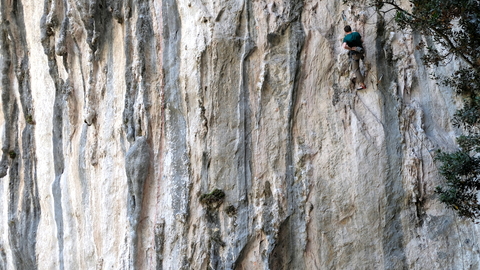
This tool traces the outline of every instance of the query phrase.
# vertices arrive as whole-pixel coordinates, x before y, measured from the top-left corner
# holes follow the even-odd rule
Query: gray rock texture
[[[455,60],[432,71],[421,64],[422,51],[414,49],[420,41],[432,44],[431,38],[397,27],[388,12],[383,16],[361,0],[350,6],[339,0],[289,1],[91,0],[0,0],[1,137],[0,184],[0,269],[418,269],[480,269],[479,225],[458,218],[437,201],[433,191],[441,182],[434,159],[435,149],[454,150],[458,132],[449,121],[461,102],[450,89],[436,83],[429,74],[445,74],[462,64]],[[366,56],[361,65],[368,89],[355,92],[347,53],[340,47],[345,24],[349,24],[364,37]],[[200,196],[220,188],[226,196],[212,208],[200,203]]]

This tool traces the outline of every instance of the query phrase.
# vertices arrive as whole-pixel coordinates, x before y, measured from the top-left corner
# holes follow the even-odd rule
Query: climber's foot
[[[356,89],[358,90],[362,90],[366,89],[366,88],[365,84],[360,84],[360,86]]]

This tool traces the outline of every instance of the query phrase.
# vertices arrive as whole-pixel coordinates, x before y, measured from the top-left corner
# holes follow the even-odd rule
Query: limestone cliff
[[[352,6],[337,0],[291,1],[93,0],[0,0],[1,134],[0,188],[1,208],[0,231],[0,269],[479,269],[479,226],[456,217],[435,199],[433,188],[441,182],[433,156],[434,149],[455,149],[455,130],[449,121],[460,104],[450,89],[437,84],[429,76],[433,71],[440,75],[458,65],[456,61],[432,71],[421,64],[422,52],[414,48],[421,41],[432,44],[429,38],[396,26],[387,13],[384,17],[361,1]],[[340,45],[346,23],[362,34],[367,53],[362,66],[368,89],[356,92],[352,85],[348,57]],[[226,195],[210,205],[199,199],[217,188]]]

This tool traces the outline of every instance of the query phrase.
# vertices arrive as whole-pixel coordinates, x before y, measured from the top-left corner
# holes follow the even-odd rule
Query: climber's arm
[[[343,42],[342,47],[347,50],[355,50],[355,47],[349,47],[346,42]]]

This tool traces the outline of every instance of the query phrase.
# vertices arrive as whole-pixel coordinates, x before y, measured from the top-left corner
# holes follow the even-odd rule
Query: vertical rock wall
[[[293,1],[59,0],[0,0],[1,136],[0,187],[1,209],[0,230],[0,269],[478,269],[479,265],[478,226],[456,217],[436,201],[432,189],[441,182],[433,158],[434,149],[455,149],[455,131],[449,121],[459,104],[450,90],[431,81],[431,71],[421,64],[422,52],[414,49],[419,40],[432,44],[430,38],[396,27],[388,13],[383,17],[363,1],[347,6],[340,1]],[[352,84],[348,56],[340,46],[346,23],[362,34],[367,53],[361,67],[366,76],[367,90],[356,92]],[[226,194],[221,203],[201,204],[200,197],[218,188]],[[445,75],[459,63],[453,62],[434,71]]]

